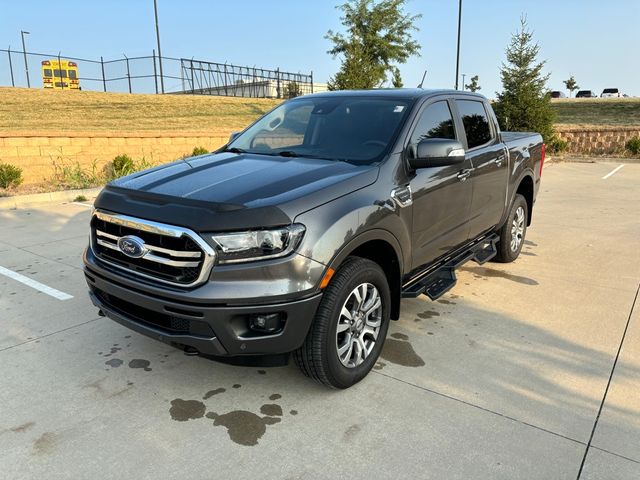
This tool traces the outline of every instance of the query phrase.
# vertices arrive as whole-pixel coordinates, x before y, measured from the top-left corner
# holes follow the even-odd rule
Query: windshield
[[[616,88],[606,88],[608,89],[604,89],[603,93],[618,93],[618,89]]]
[[[303,98],[286,102],[263,117],[230,143],[226,148],[251,153],[315,158],[346,161],[359,164],[369,164],[380,160],[390,147],[409,110],[411,100],[368,97],[327,97]]]

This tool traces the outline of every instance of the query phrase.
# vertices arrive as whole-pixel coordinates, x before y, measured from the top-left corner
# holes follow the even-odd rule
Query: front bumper
[[[236,298],[233,302],[222,302],[218,299],[206,299],[195,293],[199,289],[207,290],[212,282],[192,291],[161,290],[147,286],[145,282],[134,282],[128,277],[119,275],[101,266],[89,249],[85,254],[85,275],[90,291],[90,297],[95,306],[111,319],[135,331],[178,348],[190,347],[202,354],[216,356],[265,355],[288,353],[300,347],[305,339],[321,299],[322,293],[290,292],[286,299],[279,297],[263,297],[262,302],[257,302],[255,297],[243,303]],[[250,316],[257,314],[265,315],[278,312],[284,320],[281,330],[271,334],[254,331],[248,328]]]

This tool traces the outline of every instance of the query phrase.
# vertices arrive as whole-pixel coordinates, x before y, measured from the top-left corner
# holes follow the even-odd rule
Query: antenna
[[[418,89],[422,89],[423,88],[423,84],[427,74],[427,70],[425,69],[422,79],[420,83],[417,87]]]

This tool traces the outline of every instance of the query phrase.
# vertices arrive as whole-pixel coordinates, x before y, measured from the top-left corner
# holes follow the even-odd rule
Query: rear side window
[[[44,76],[47,77],[52,77],[52,69],[48,68],[50,69],[44,69]]]
[[[489,120],[482,102],[469,100],[456,100],[456,104],[461,115],[467,139],[469,149],[484,145],[491,141],[492,135]]]
[[[421,114],[417,124],[410,138],[410,151],[415,153],[415,148],[420,141],[425,139],[432,138],[451,139],[455,140],[456,136],[452,114],[446,101],[439,101],[428,106]]]

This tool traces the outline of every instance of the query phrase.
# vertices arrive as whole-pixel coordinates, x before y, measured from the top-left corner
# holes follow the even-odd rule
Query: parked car
[[[552,91],[550,92],[551,98],[557,99],[558,98],[566,98],[566,95],[561,91]]]
[[[213,153],[178,161],[114,180],[97,197],[90,225],[90,244],[84,254],[84,270],[91,298],[100,313],[129,328],[194,354],[218,357],[265,356],[271,361],[288,359],[290,351],[303,373],[327,386],[346,389],[366,376],[380,355],[391,319],[399,319],[402,298],[426,295],[434,301],[456,284],[455,270],[468,260],[512,262],[520,254],[531,219],[546,152],[540,134],[501,132],[488,99],[480,95],[456,90],[383,90],[327,92],[292,99],[275,108]]]
[[[577,98],[597,98],[598,96],[594,91],[590,90],[581,90],[577,92],[576,97]]]
[[[620,97],[622,96],[618,88],[608,88],[604,89],[601,95],[601,98],[605,98]]]

